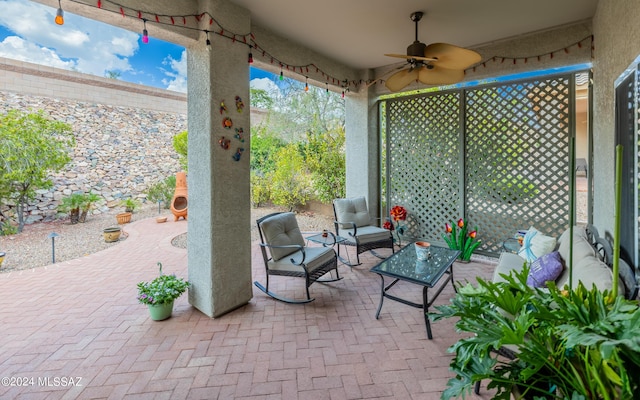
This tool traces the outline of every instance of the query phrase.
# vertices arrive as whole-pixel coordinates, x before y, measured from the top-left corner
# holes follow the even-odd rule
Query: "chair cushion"
[[[594,283],[599,290],[611,290],[613,281],[612,272],[609,267],[595,256],[591,255],[577,260],[574,268],[572,268],[574,288],[580,280],[587,289],[591,289]],[[569,273],[561,275],[563,276],[557,282],[558,288],[562,289],[564,286],[569,284]],[[624,293],[624,285],[620,282],[618,282],[622,291],[618,293]]]
[[[573,255],[574,263],[586,257],[596,256],[596,252],[592,245],[588,242],[586,232],[584,227],[574,226],[573,233]],[[569,260],[569,249],[571,241],[570,238],[570,230],[568,229],[560,236],[558,250],[563,260],[568,264]]]
[[[503,252],[500,256],[498,264],[495,268],[493,278],[493,282],[507,282],[500,274],[510,275],[511,271],[515,271],[520,272],[524,267],[526,260],[519,256],[519,255],[507,252]]]
[[[273,246],[286,245],[297,245],[304,246],[305,242],[298,226],[295,214],[289,212],[275,215],[261,222],[261,228],[264,235],[265,243]],[[271,248],[270,246],[269,250],[274,261],[276,261],[299,250],[296,248]]]
[[[314,247],[305,247],[305,264],[309,272],[313,271],[335,258],[335,251],[330,247],[312,246]],[[299,250],[293,253],[288,257],[274,261],[272,260],[267,263],[270,270],[274,270],[294,272],[302,272],[302,266],[291,263],[290,259],[293,258],[296,263],[299,263],[302,258],[302,252]]]
[[[354,222],[357,227],[369,225],[370,223],[370,218],[365,197],[361,195],[361,197],[342,199],[334,199],[334,207],[336,220],[341,228],[348,228],[353,226],[347,223]]]
[[[553,251],[538,258],[531,263],[529,273],[527,279],[527,285],[542,288],[546,287],[546,281],[555,281],[561,274],[564,267],[560,255],[557,251]]]
[[[369,243],[391,239],[391,232],[388,230],[383,228],[372,226],[363,226],[356,229],[358,242],[361,244]],[[338,234],[343,237],[347,238],[347,241],[354,242],[353,235],[353,229],[339,229]]]
[[[544,235],[533,227],[530,227],[523,240],[522,248],[519,250],[518,254],[523,258],[529,262],[532,262],[543,255],[550,253],[555,249],[556,243],[556,238]]]

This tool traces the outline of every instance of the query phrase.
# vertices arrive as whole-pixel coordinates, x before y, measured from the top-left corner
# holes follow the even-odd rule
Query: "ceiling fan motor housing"
[[[407,54],[408,56],[417,57],[424,57],[425,54],[426,44],[423,43],[418,41],[414,41],[412,44],[407,47]]]

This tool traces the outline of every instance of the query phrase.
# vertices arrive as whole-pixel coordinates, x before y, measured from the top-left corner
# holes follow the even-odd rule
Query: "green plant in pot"
[[[178,278],[175,274],[169,275],[162,274],[162,264],[158,261],[159,271],[159,276],[149,282],[140,282],[137,284],[138,290],[138,294],[137,298],[140,303],[148,305],[152,320],[163,320],[169,318],[172,313],[174,300],[181,296],[189,288],[189,283],[182,278]]]
[[[472,333],[451,346],[449,351],[456,354],[449,367],[457,376],[448,382],[448,387],[442,394],[442,399],[457,398],[471,392],[476,381],[488,380],[488,390],[496,389],[493,399],[508,399],[515,388],[520,393],[517,398],[560,399],[634,399],[640,392],[640,311],[637,301],[627,300],[596,288],[587,289],[580,282],[574,290],[559,290],[552,281],[544,289],[527,286],[526,282],[529,269],[525,264],[524,270],[505,277],[506,282],[488,282],[478,277],[478,285],[460,285],[458,292],[448,305],[436,306],[437,312],[429,314],[432,319],[457,318],[456,327],[458,331]],[[506,348],[513,356],[504,358]]]
[[[121,206],[125,208],[125,212],[129,212],[134,213],[136,209],[138,209],[141,205],[139,201],[134,198],[126,198],[121,201]]]

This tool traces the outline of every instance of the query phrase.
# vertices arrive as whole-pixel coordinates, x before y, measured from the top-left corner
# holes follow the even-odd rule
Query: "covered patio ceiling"
[[[275,0],[265,1],[243,0],[229,0],[251,11],[252,24],[260,26],[323,55],[356,69],[373,69],[397,63],[396,59],[385,57],[383,53],[405,53],[406,47],[413,42],[415,33],[410,14],[415,11],[424,11],[425,15],[419,25],[419,40],[425,43],[445,42],[465,47],[476,47],[504,39],[589,19],[595,14],[598,0],[541,0],[537,1],[519,0],[494,0],[487,2],[472,0],[412,0],[392,1],[384,0],[350,1],[337,0],[311,1]]]
[[[420,11],[426,13],[419,24],[419,40],[427,44],[443,42],[465,47],[476,48],[534,32],[544,31],[561,26],[590,20],[596,12],[598,0],[537,0],[494,0],[487,2],[472,0],[410,0],[395,1],[382,0],[350,1],[334,0],[312,1],[276,0],[263,1],[247,0],[227,0],[250,11],[252,24],[348,68],[355,70],[375,69],[402,63],[400,60],[384,56],[385,52],[405,54],[406,47],[412,43],[415,35],[414,24],[410,19],[411,12]],[[67,11],[79,14],[136,32],[140,32],[140,22],[135,18],[121,18],[116,6],[122,6],[126,9],[169,15],[187,15],[201,12],[203,8],[201,2],[190,0],[170,0],[143,1],[125,0],[102,2],[102,9],[112,8],[110,13],[99,10],[93,0],[62,1],[61,5]],[[150,27],[150,34],[161,39],[183,44],[186,37],[195,40],[202,39],[196,29],[191,31],[165,25]],[[58,0],[34,0],[57,9]]]

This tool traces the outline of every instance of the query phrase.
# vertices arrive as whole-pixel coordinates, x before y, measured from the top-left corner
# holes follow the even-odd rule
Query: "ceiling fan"
[[[406,55],[398,54],[384,54],[387,56],[407,59],[408,67],[394,74],[387,79],[385,85],[391,91],[398,91],[417,80],[425,84],[436,85],[452,84],[462,81],[464,77],[464,69],[480,61],[481,57],[477,52],[446,43],[434,43],[427,46],[418,40],[418,23],[424,14],[423,12],[413,12],[410,17],[415,23],[415,41],[407,47]]]

